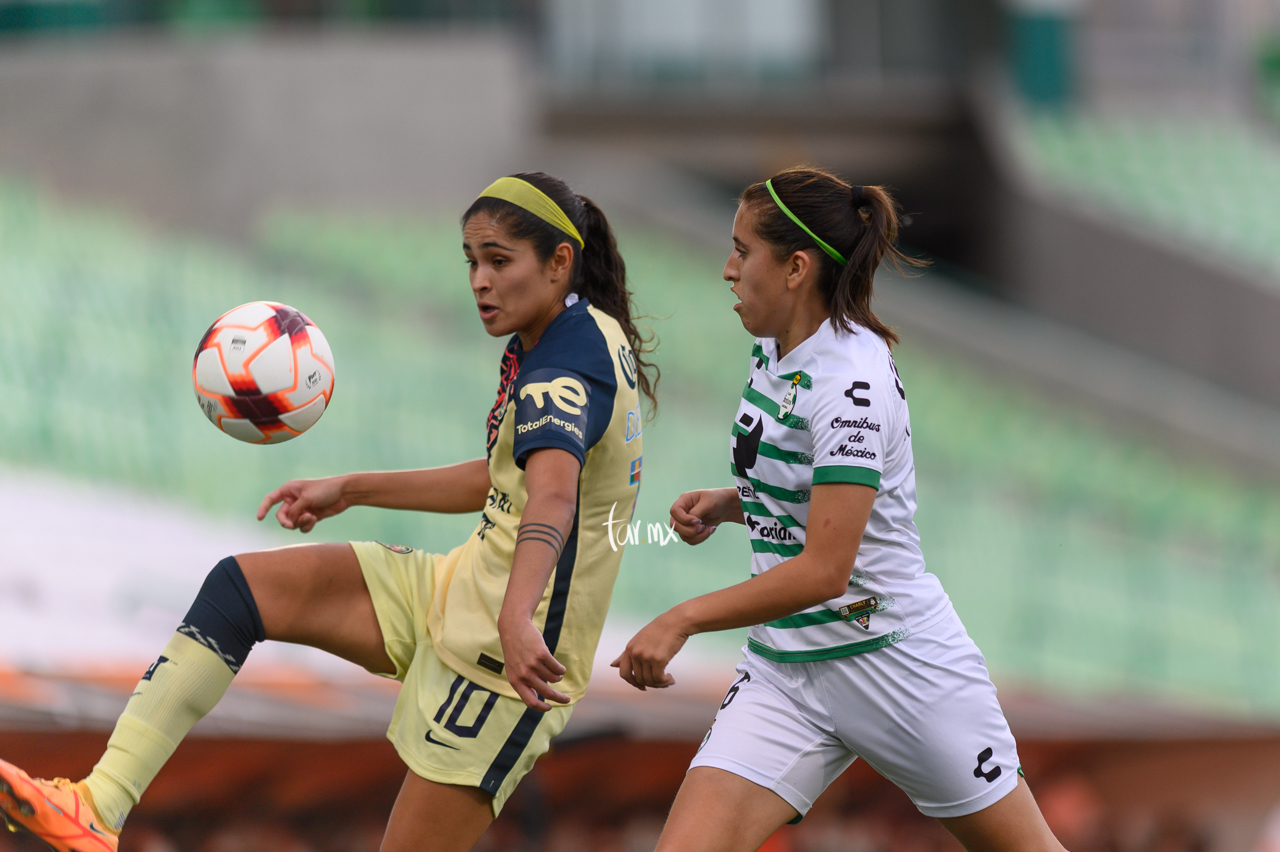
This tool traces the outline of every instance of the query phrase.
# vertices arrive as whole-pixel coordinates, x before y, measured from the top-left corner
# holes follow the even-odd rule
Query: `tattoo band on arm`
[[[564,546],[564,538],[558,529],[551,525],[533,522],[528,522],[521,525],[517,537],[517,547],[521,541],[542,542],[553,549],[556,558],[558,558]]]

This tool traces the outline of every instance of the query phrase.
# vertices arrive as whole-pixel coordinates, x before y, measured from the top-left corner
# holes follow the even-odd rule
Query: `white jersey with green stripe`
[[[731,465],[751,540],[753,577],[801,553],[804,547],[810,496],[813,486],[826,483],[856,483],[877,489],[872,510],[857,554],[847,594],[788,617],[750,628],[749,649],[777,662],[808,662],[852,655],[888,646],[931,624],[950,610],[950,603],[938,579],[926,571],[914,517],[916,509],[915,474],[906,394],[885,340],[865,328],[847,333],[828,323],[779,360],[775,339],[757,339],[753,348],[751,370],[732,430]]]

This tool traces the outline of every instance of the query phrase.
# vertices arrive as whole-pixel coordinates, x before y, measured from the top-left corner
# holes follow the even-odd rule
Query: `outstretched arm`
[[[673,504],[670,511],[672,526],[685,542],[691,545],[700,544],[712,534],[721,522],[745,523],[741,502],[736,488],[707,489],[683,493]]]
[[[686,601],[667,611],[636,634],[613,664],[620,669],[620,677],[640,689],[669,686],[675,681],[664,669],[690,635],[758,624],[782,618],[841,595],[847,590],[855,559],[876,493],[875,489],[862,485],[834,483],[813,486],[806,533],[806,543],[801,554],[745,582]]]
[[[486,459],[474,460],[432,469],[358,473],[315,479],[290,481],[267,495],[258,509],[257,516],[261,521],[276,503],[282,504],[276,513],[277,520],[284,528],[310,532],[318,521],[338,514],[351,506],[362,505],[383,508],[445,513],[475,512],[482,509],[491,486]]]

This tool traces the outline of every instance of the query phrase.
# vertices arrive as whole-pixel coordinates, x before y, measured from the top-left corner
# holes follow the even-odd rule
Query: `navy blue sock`
[[[254,644],[265,640],[264,630],[257,606],[249,586],[235,557],[227,557],[218,563],[209,574],[178,631],[208,648],[218,655],[234,673],[238,672]]]

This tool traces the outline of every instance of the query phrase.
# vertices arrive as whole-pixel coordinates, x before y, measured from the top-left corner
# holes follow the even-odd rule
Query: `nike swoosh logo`
[[[455,750],[459,750],[458,748],[442,742],[433,738],[430,729],[425,736],[425,740],[429,743],[442,746],[448,748]]]
[[[97,823],[91,822],[88,826],[91,832],[93,832],[104,837],[111,837],[108,833],[103,831],[96,826]]]

